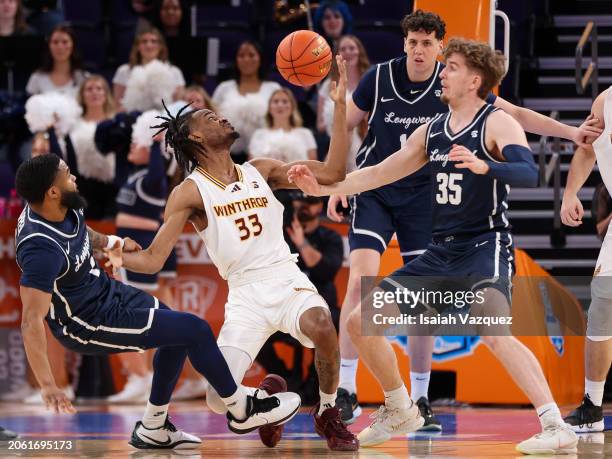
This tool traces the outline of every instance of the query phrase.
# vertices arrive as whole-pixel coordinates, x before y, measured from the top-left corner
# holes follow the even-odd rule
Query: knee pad
[[[602,293],[602,289],[612,290],[608,287],[603,285],[605,283],[596,283],[594,278],[591,286],[592,292],[592,297],[587,316],[587,337],[592,341],[605,341],[612,337],[612,297],[602,297],[597,294]]]
[[[210,410],[217,414],[224,414],[227,412],[227,408],[225,404],[217,392],[211,387],[209,387],[206,394],[206,403]]]

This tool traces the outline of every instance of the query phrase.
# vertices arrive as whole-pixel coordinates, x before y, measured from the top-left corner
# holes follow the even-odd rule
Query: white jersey
[[[297,257],[292,255],[283,235],[283,205],[276,199],[267,183],[254,166],[247,163],[235,166],[239,177],[238,181],[226,185],[199,166],[187,177],[196,183],[204,204],[208,222],[207,228],[199,234],[205,243],[209,256],[217,268],[222,278],[227,279],[234,275],[240,275],[248,271],[266,268],[290,261],[295,262]]]
[[[604,102],[604,126],[602,134],[593,142],[593,146],[597,159],[600,174],[605,185],[609,193],[612,195],[612,89],[608,89]]]

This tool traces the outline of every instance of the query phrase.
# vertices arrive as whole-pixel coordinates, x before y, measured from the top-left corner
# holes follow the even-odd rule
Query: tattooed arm
[[[127,237],[122,239],[113,235],[110,236],[99,233],[89,227],[87,227],[88,234],[91,246],[93,250],[100,250],[109,249],[109,243],[114,246],[118,241],[124,252],[129,252],[141,250],[143,249],[138,243]]]
[[[108,236],[95,231],[89,227],[87,227],[88,234],[92,248],[92,249],[97,250],[101,250],[107,247],[108,241]]]

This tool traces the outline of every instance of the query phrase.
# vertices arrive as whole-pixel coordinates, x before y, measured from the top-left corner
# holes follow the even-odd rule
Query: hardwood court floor
[[[199,450],[166,452],[133,450],[127,443],[133,427],[142,413],[143,406],[77,405],[78,413],[72,416],[46,413],[43,409],[16,404],[0,404],[0,425],[19,432],[24,443],[37,440],[73,441],[72,450],[37,450],[26,449],[8,450],[8,445],[0,445],[0,458],[24,457],[135,458],[279,458],[397,458],[414,457],[473,458],[522,457],[515,449],[515,444],[539,431],[539,424],[533,411],[525,409],[485,408],[438,408],[437,412],[445,430],[437,434],[412,434],[406,438],[397,438],[377,448],[363,448],[357,453],[331,452],[314,432],[312,418],[305,409],[286,426],[282,442],[275,449],[268,449],[259,442],[257,433],[237,436],[228,431],[224,417],[210,413],[202,401],[171,404],[171,417],[177,427],[200,436],[204,442]],[[604,433],[581,435],[577,456],[573,455],[559,457],[601,458],[612,457],[612,430]],[[351,428],[356,433],[369,424],[368,416],[374,409],[368,408]],[[606,428],[612,428],[612,406],[607,406]]]

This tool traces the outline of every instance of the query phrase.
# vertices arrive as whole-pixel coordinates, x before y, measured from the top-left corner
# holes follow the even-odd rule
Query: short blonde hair
[[[269,99],[267,112],[265,116],[266,126],[271,128],[273,125],[273,118],[270,112],[270,106],[272,99],[276,94],[280,93],[284,93],[289,99],[292,106],[292,111],[289,122],[292,127],[302,127],[303,123],[303,120],[298,108],[297,102],[291,90],[287,88],[282,87],[274,91],[271,95]]]
[[[480,74],[482,81],[477,93],[480,98],[485,100],[492,89],[500,83],[505,73],[505,58],[502,53],[493,50],[487,43],[459,38],[453,38],[449,42],[443,53],[445,62],[452,54],[460,54],[465,58],[466,64],[469,68]]]
[[[160,48],[159,56],[156,58],[161,61],[167,62],[169,58],[169,54],[166,42],[160,31],[154,27],[145,27],[136,35],[130,52],[129,63],[130,68],[142,64],[142,57],[138,49],[141,40],[144,35],[149,34],[155,35],[159,42]]]
[[[105,92],[105,100],[103,108],[104,112],[107,117],[113,117],[116,113],[116,105],[109,86],[105,78],[97,74],[93,74],[86,78],[81,85],[78,92],[77,97],[77,101],[82,108],[85,115],[87,108],[84,102],[84,93],[85,87],[88,83],[93,81],[97,81],[101,82]]]

